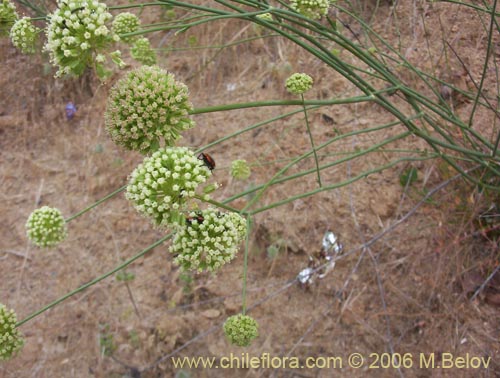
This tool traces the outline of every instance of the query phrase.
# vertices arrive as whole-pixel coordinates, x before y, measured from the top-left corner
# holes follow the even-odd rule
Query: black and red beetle
[[[207,153],[201,153],[198,155],[198,159],[203,161],[204,163],[211,172],[216,166],[216,164],[213,158]]]

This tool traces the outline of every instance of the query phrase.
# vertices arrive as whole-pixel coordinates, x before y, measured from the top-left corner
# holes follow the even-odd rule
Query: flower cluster
[[[252,340],[258,337],[258,325],[256,321],[251,317],[243,314],[240,314],[229,317],[224,324],[223,328],[226,336],[230,343],[239,346],[249,346]]]
[[[192,212],[187,216],[185,224],[177,226],[177,230],[170,248],[170,252],[176,255],[174,262],[179,265],[183,270],[212,271],[216,271],[223,265],[233,259],[238,251],[239,245],[246,234],[246,224],[245,219],[236,213],[223,213],[218,211],[213,208],[209,208],[202,211]]]
[[[51,247],[57,245],[67,237],[67,230],[65,221],[61,213],[58,209],[44,206],[31,213],[26,223],[27,235],[30,240],[36,245],[40,247]]]
[[[138,38],[133,44],[130,50],[130,54],[134,59],[143,64],[149,66],[157,64],[157,56],[155,51],[151,47],[149,39],[145,38]]]
[[[291,5],[294,10],[299,13],[309,18],[314,19],[318,19],[327,14],[330,4],[330,0],[291,0]]]
[[[172,146],[179,138],[182,131],[192,128],[195,123],[189,118],[189,113],[193,108],[188,99],[188,89],[186,85],[175,80],[174,75],[156,66],[143,66],[130,72],[113,86],[110,92],[105,117],[106,128],[114,142],[130,150],[135,150],[145,154],[157,150],[160,146],[161,137],[163,138],[165,146]]]
[[[105,24],[111,20],[112,16],[107,10],[106,5],[95,0],[59,0],[58,7],[54,13],[49,16],[50,20],[47,30],[47,42],[44,49],[49,52],[52,63],[59,67],[56,76],[60,76],[64,74],[81,75],[87,66],[94,66],[94,55],[101,51],[105,51],[114,42],[119,40],[118,35],[111,33]],[[97,65],[102,64],[97,61]]]
[[[290,93],[297,94],[302,94],[311,89],[313,84],[313,79],[308,75],[304,73],[294,73],[287,79],[285,85],[287,89]]]
[[[126,196],[140,213],[148,217],[158,226],[167,226],[180,221],[180,212],[184,210],[187,204],[187,200],[195,196],[197,187],[206,181],[211,174],[210,170],[188,149],[184,147],[161,148],[148,157],[132,172],[127,189]]]
[[[41,30],[31,23],[31,18],[27,17],[23,17],[23,18],[16,21],[12,27],[10,33],[11,40],[13,45],[20,50],[23,54],[31,54],[35,53],[36,49],[36,43],[38,39],[38,34]]]
[[[0,303],[0,361],[9,359],[17,352],[21,349],[24,344],[24,341],[20,332],[16,327],[17,319],[15,312],[12,310],[8,310],[4,305]]]
[[[232,162],[231,167],[231,175],[236,179],[240,180],[244,180],[249,178],[251,174],[251,172],[250,168],[245,160],[240,159]]]
[[[128,12],[124,12],[117,15],[114,19],[112,23],[112,30],[114,34],[120,35],[121,40],[127,42],[133,39],[135,37],[126,37],[121,35],[134,32],[139,30],[140,22],[137,16],[133,14]]]
[[[5,36],[9,35],[10,30],[14,24],[18,17],[15,6],[8,0],[2,0],[0,3],[0,36]]]

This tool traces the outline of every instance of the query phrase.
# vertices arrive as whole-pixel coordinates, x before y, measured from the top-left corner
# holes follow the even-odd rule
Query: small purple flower
[[[75,116],[77,109],[75,105],[74,105],[71,101],[67,103],[65,107],[66,115],[67,119],[70,120]]]

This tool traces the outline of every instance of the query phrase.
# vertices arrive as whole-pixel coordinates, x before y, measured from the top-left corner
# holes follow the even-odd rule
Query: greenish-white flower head
[[[145,38],[139,38],[135,40],[130,50],[130,53],[133,58],[139,62],[145,65],[151,66],[157,64],[157,55],[155,50],[151,48],[149,39]]]
[[[176,255],[174,262],[180,266],[182,270],[207,271],[216,271],[235,257],[238,251],[240,243],[246,235],[246,220],[237,213],[223,213],[211,207],[205,210],[194,212],[190,212],[187,216],[184,224],[179,224],[176,228],[176,233],[170,247],[170,252]]]
[[[95,57],[107,51],[111,44],[119,40],[118,36],[110,31],[106,25],[112,19],[112,15],[107,11],[106,5],[95,0],[59,0],[58,7],[53,14],[49,15],[49,23],[46,30],[47,40],[44,49],[49,52],[51,63],[59,68],[55,76],[69,74],[78,76],[83,73],[86,67],[96,66],[99,72],[100,63],[95,61]]]
[[[188,89],[186,85],[175,80],[174,75],[156,66],[143,66],[130,72],[116,83],[109,93],[105,119],[106,127],[113,141],[129,150],[134,150],[145,154],[157,150],[161,145],[172,146],[180,138],[183,131],[195,126],[188,113],[194,108],[188,98]]]
[[[211,171],[188,148],[182,147],[161,148],[148,157],[131,173],[129,183],[127,187],[126,198],[131,201],[136,209],[145,216],[151,219],[156,226],[170,226],[181,219],[181,212],[186,211],[189,199],[195,197],[199,185],[205,183],[211,175]]]
[[[295,94],[302,94],[311,89],[313,84],[313,78],[308,75],[304,73],[294,73],[287,79],[285,84],[286,88],[290,93]]]
[[[131,33],[139,30],[140,22],[139,18],[136,15],[129,12],[124,12],[117,15],[114,19],[112,23],[112,30],[115,34],[120,35],[121,41],[128,42],[135,38],[133,37],[135,36],[129,37],[122,36],[124,35],[122,34]]]
[[[0,3],[0,36],[8,36],[12,27],[18,18],[19,18],[14,5],[11,1],[7,0],[2,0]]]
[[[40,247],[52,247],[63,241],[67,235],[67,230],[66,223],[61,213],[58,209],[44,206],[31,213],[26,223],[27,236],[32,243]]]
[[[330,0],[290,0],[290,4],[295,11],[309,18],[314,19],[318,19],[327,14],[330,6]]]
[[[225,322],[223,327],[226,337],[231,344],[244,347],[249,346],[254,339],[258,337],[258,325],[256,321],[251,317],[243,314],[239,314],[229,317]]]
[[[9,359],[15,355],[24,345],[24,341],[22,336],[16,326],[17,320],[16,313],[12,310],[8,310],[4,305],[0,303],[0,361]]]
[[[247,163],[246,160],[240,159],[232,162],[231,167],[231,175],[236,179],[241,180],[245,180],[249,178],[251,174],[251,172],[250,168]]]
[[[31,18],[27,17],[23,17],[23,18],[16,21],[12,27],[10,33],[10,37],[13,45],[20,50],[23,54],[32,54],[36,52],[36,46],[38,39],[38,35],[41,30],[32,23]]]

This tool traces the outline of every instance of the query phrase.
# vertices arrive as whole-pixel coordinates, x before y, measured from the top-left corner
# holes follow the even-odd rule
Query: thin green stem
[[[244,256],[243,271],[242,294],[242,314],[245,315],[246,311],[246,307],[247,281],[248,262],[249,246],[249,238],[251,223],[251,217],[247,214],[246,221],[246,230],[247,230],[246,234],[245,247]]]
[[[74,295],[101,281],[122,269],[146,254],[148,252],[173,236],[169,234],[164,237],[160,239],[126,261],[110,271],[100,276],[89,282],[70,292],[57,299],[39,310],[31,314],[16,324],[17,328],[48,310]]]
[[[66,224],[78,217],[89,211],[107,200],[126,189],[127,185],[124,185],[113,192],[107,195],[93,204],[73,215],[65,220]]]
[[[393,167],[403,162],[412,161],[417,161],[428,160],[428,157],[405,157],[370,170],[364,172],[347,180],[331,185],[322,187],[314,190],[296,195],[273,203],[254,210],[250,212],[251,216],[262,212],[267,211],[276,207],[282,206],[288,203],[317,194],[321,192],[328,191],[349,185],[359,180],[367,177],[372,174],[381,172],[385,170]]]
[[[214,112],[234,110],[258,107],[277,106],[296,105],[300,106],[305,105],[309,106],[312,105],[332,105],[356,103],[369,101],[373,101],[374,97],[372,96],[357,96],[341,99],[317,100],[309,100],[305,101],[297,100],[275,100],[240,103],[220,105],[193,109],[190,113],[190,115]],[[386,92],[395,89],[395,88],[381,90],[380,93]]]
[[[497,2],[497,0],[494,0],[491,12],[490,29],[489,27],[486,55],[484,63],[482,72],[481,79],[474,104],[470,114],[468,125],[472,127],[473,120],[474,116],[478,103],[480,96],[481,98],[483,86],[487,75],[487,69],[489,60],[491,55],[492,47],[493,30],[494,30],[493,26],[495,22],[495,13]]]
[[[322,185],[319,167],[317,152],[314,143],[313,137],[310,128],[305,102],[303,94],[301,94],[301,97],[304,115],[307,129],[311,145],[314,155],[317,173],[317,179],[319,187],[322,187]]]
[[[210,199],[206,199],[202,196],[200,195],[196,195],[193,197],[203,202],[205,202],[213,205],[217,207],[222,208],[229,211],[237,213],[245,214],[246,213],[242,212],[239,210],[223,203]]]

